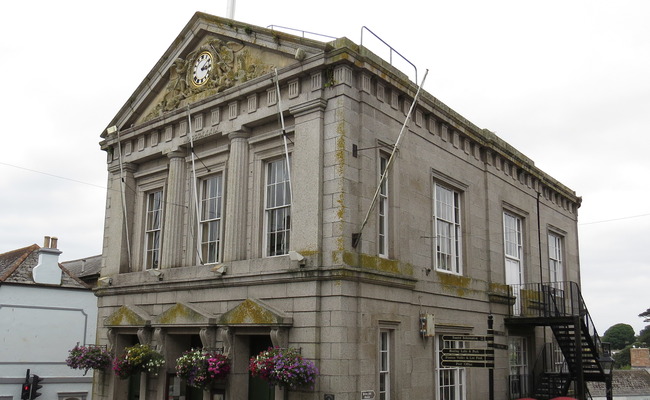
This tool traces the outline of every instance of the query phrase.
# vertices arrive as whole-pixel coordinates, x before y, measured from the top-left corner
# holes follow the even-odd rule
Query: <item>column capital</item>
[[[251,130],[247,128],[243,127],[239,129],[231,132],[227,134],[228,137],[231,141],[235,139],[241,139],[239,138],[248,139],[251,135]]]
[[[174,149],[176,150],[172,150],[164,154],[170,159],[177,158],[184,158],[187,156],[187,152],[179,149]]]
[[[316,98],[292,107],[288,110],[291,114],[297,117],[309,114],[315,112],[321,112],[325,110],[327,106],[327,100],[320,98]]]
[[[133,173],[137,171],[138,167],[138,165],[134,163],[124,162],[126,163],[122,163],[122,169],[125,172],[129,173]],[[120,163],[118,162],[108,167],[108,172],[112,173],[113,174],[119,174],[120,172]]]

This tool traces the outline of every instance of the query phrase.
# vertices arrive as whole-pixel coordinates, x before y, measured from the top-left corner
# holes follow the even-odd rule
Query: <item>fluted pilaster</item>
[[[230,150],[228,164],[226,202],[226,210],[225,214],[226,218],[224,236],[224,251],[223,258],[224,262],[246,259],[246,227],[248,187],[248,158],[249,160],[248,132],[240,130],[229,134],[230,144]]]
[[[163,228],[161,255],[161,268],[168,268],[180,266],[182,262],[182,247],[183,217],[185,210],[185,185],[187,177],[186,172],[185,152],[177,151],[173,151],[167,154],[169,161],[169,171],[165,198]]]
[[[129,244],[133,250],[133,243],[131,239],[133,235],[135,192],[131,189],[135,187],[134,173],[137,169],[137,165],[130,163],[123,163],[121,169],[118,163],[108,168],[109,175],[108,182],[108,197],[106,215],[104,239],[104,255],[102,276],[108,276],[118,273],[129,272],[133,260],[129,261]],[[125,182],[122,188],[122,178]]]

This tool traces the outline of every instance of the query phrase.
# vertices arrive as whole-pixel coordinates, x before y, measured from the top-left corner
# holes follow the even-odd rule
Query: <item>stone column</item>
[[[223,261],[225,262],[245,259],[247,247],[246,242],[247,210],[249,164],[248,166],[249,154],[248,141],[249,133],[243,129],[229,134],[230,144],[230,152],[227,166],[226,203],[225,216]]]
[[[321,250],[323,223],[322,219],[323,209],[322,203],[323,195],[324,124],[324,112],[327,104],[325,100],[318,98],[293,107],[289,110],[295,118],[295,132],[291,172],[292,198],[291,249],[299,252],[320,254]],[[316,265],[320,264],[319,260],[313,260]]]
[[[187,209],[184,207],[185,203],[185,186],[187,178],[186,170],[185,153],[180,151],[172,151],[167,154],[169,161],[169,171],[167,179],[167,185],[165,197],[163,227],[161,254],[161,268],[169,268],[181,266],[183,253],[182,248],[183,216]]]
[[[133,251],[133,237],[135,192],[131,189],[135,187],[134,173],[137,169],[137,165],[130,163],[123,163],[121,172],[119,163],[108,168],[109,175],[108,180],[107,203],[105,217],[104,242],[103,246],[102,277],[130,271],[133,261],[133,253],[129,261],[129,245]],[[122,193],[124,187],[124,202],[126,206],[126,216],[124,210]],[[124,186],[122,189],[122,172],[123,171]]]

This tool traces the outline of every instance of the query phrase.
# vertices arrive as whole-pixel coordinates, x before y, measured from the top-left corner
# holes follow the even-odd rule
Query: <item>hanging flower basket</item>
[[[249,364],[249,370],[253,376],[257,376],[265,380],[271,385],[276,385],[293,389],[309,387],[313,389],[317,375],[318,377],[318,370],[312,361],[303,358],[297,349],[291,348],[282,348],[274,347],[266,350],[251,358]]]
[[[186,352],[176,360],[176,372],[177,376],[186,381],[187,385],[207,390],[216,382],[227,377],[230,371],[230,363],[228,357],[222,354],[216,352],[199,349],[193,349]]]
[[[122,379],[126,379],[134,375],[144,372],[150,373],[157,375],[158,371],[165,363],[164,358],[161,354],[147,345],[136,344],[130,347],[126,347],[123,354],[115,359],[113,363],[113,369],[116,375]]]
[[[111,356],[104,346],[91,345],[85,346],[81,346],[78,344],[69,351],[69,355],[65,362],[70,368],[84,370],[84,376],[90,369],[99,370],[105,370],[111,363]]]

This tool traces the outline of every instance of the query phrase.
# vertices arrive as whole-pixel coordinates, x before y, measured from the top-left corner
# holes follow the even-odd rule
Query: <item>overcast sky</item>
[[[361,27],[365,25],[417,66],[421,77],[429,69],[424,89],[480,127],[490,129],[530,158],[536,165],[583,197],[579,225],[583,295],[600,334],[615,323],[628,323],[638,331],[646,325],[637,315],[650,307],[650,178],[650,0],[597,1],[403,0],[394,3],[330,0],[325,2],[238,0],[234,19],[259,26],[282,26],[360,41]],[[0,9],[0,183],[0,253],[41,242],[44,235],[58,236],[63,261],[101,254],[106,180],[105,154],[99,149],[99,135],[197,10],[226,17],[226,0],[211,1],[121,0],[105,1],[38,0],[1,2]],[[389,57],[378,47],[372,48],[367,33],[363,40],[380,56]]]

